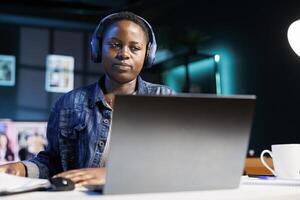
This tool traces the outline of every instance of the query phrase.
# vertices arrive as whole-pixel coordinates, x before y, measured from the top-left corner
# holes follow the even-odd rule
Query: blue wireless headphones
[[[101,62],[101,56],[102,58],[101,52],[101,48],[103,33],[103,25],[106,20],[114,16],[119,14],[120,13],[115,13],[107,16],[102,19],[93,33],[90,45],[91,45],[91,59],[95,62]],[[138,18],[144,22],[148,29],[149,41],[147,45],[147,49],[144,63],[143,67],[146,68],[150,68],[152,65],[155,59],[155,55],[157,47],[155,36],[151,26],[146,20],[141,17],[136,15]]]

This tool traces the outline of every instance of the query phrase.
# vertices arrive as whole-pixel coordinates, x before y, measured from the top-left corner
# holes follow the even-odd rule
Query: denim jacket
[[[47,132],[48,145],[45,151],[40,152],[37,156],[30,160],[23,162],[26,167],[28,177],[39,178],[49,178],[58,173],[73,169],[93,167],[100,167],[101,160],[108,135],[111,122],[112,111],[105,101],[104,94],[98,82],[88,86],[74,90],[62,96],[56,103],[52,110],[48,121]],[[163,85],[153,84],[145,81],[138,77],[136,94],[147,95],[171,95],[175,92]]]

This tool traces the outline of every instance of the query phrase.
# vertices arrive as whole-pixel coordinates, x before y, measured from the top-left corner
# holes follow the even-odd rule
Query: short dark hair
[[[144,32],[146,37],[147,42],[149,42],[149,29],[143,20],[141,19],[135,14],[131,12],[125,11],[124,11],[117,13],[117,14],[110,17],[103,22],[102,36],[103,38],[109,26],[116,22],[123,20],[128,20],[133,22],[140,26]]]

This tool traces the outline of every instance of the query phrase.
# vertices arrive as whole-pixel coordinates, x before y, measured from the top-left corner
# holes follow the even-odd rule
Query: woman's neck
[[[112,80],[108,77],[106,75],[105,80],[104,87],[105,87],[107,94],[133,94],[135,91],[136,87],[137,79],[135,79],[127,83],[123,84],[118,83]]]
[[[108,77],[106,75],[104,83],[105,92],[105,96],[104,96],[107,103],[112,109],[114,105],[115,94],[134,94],[135,92],[137,82],[137,78],[132,81],[124,84],[120,84],[112,80]]]

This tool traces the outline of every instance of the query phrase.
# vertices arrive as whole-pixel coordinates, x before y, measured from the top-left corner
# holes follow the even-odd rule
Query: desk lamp
[[[289,43],[291,47],[298,56],[300,56],[300,20],[298,20],[294,22],[289,26],[287,35]]]

